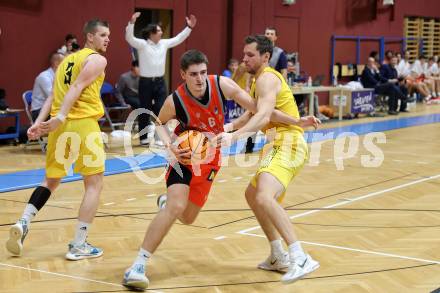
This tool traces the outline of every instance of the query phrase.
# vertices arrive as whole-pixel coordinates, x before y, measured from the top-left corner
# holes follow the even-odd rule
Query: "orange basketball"
[[[328,117],[329,118],[333,118],[334,116],[334,110],[330,107],[326,105],[321,105],[323,106],[319,106],[319,112]]]
[[[180,149],[189,148],[191,151],[191,159],[192,163],[204,160],[206,158],[208,146],[208,138],[202,133],[198,131],[194,130],[186,130],[180,134],[178,140]]]

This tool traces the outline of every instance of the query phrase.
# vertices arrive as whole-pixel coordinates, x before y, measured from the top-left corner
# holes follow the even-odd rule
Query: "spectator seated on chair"
[[[130,71],[126,72],[121,75],[117,84],[116,89],[114,94],[121,106],[125,106],[130,105],[132,109],[137,109],[140,107],[140,103],[138,91],[139,87],[139,78],[140,74],[139,69],[139,65],[137,60],[132,62]]]
[[[369,57],[367,64],[362,73],[361,80],[362,85],[366,88],[374,88],[375,93],[381,95],[385,95],[389,97],[388,102],[389,107],[388,112],[391,115],[397,115],[397,102],[399,98],[403,99],[405,98],[402,93],[396,85],[387,81],[387,79],[383,78],[380,73],[376,65],[376,61],[371,57]]]
[[[115,90],[112,85],[108,82],[104,82],[102,86],[100,91],[101,97],[104,107],[104,117],[99,120],[101,127],[104,122],[107,122],[113,131],[117,130],[117,127],[121,127],[125,125],[126,120],[131,111],[131,107],[127,104],[121,105],[117,99],[115,95]]]
[[[58,66],[64,58],[63,54],[56,52],[51,54],[50,59],[50,67],[38,75],[35,80],[32,92],[31,113],[32,117],[32,121],[35,121],[38,116],[41,109],[44,103],[51,93],[54,79],[55,71],[57,70]]]
[[[393,84],[397,89],[400,92],[397,97],[401,100],[400,108],[400,112],[408,112],[407,107],[407,101],[408,91],[405,85],[405,79],[398,77],[398,73],[396,68],[398,59],[397,60],[397,56],[391,56],[387,55],[388,59],[387,63],[383,64],[380,69],[380,74],[383,78],[387,80],[387,82]],[[396,111],[397,109],[397,105],[393,105],[393,109],[389,109]]]

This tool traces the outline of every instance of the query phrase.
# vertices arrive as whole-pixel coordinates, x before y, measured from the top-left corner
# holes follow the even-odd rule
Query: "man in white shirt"
[[[405,77],[405,83],[409,93],[413,93],[416,92],[420,93],[425,100],[429,100],[431,97],[430,92],[428,86],[424,83],[422,78],[420,78],[420,74],[422,73],[423,69],[418,60],[417,60],[412,64],[409,62],[410,58],[410,50],[406,49],[404,59],[400,58],[397,68],[399,78],[400,77]]]
[[[435,97],[439,97],[440,95],[440,76],[439,78],[440,72],[437,64],[435,61],[434,57],[430,57],[428,62],[427,69],[425,73],[425,78],[431,81],[432,81],[434,90],[433,92],[433,96]]]
[[[165,81],[163,77],[165,72],[166,58],[167,50],[180,44],[189,36],[197,21],[195,16],[186,17],[186,28],[173,38],[167,39],[162,39],[163,32],[159,24],[149,24],[146,28],[142,30],[142,39],[134,37],[134,25],[140,13],[136,11],[132,16],[126,28],[126,32],[125,36],[128,43],[138,51],[139,67],[140,71],[139,90],[140,107],[145,108],[151,111],[157,116],[167,95],[167,91]],[[138,116],[140,131],[149,125],[151,117],[145,113]],[[148,133],[140,136],[140,143],[145,146],[149,146]]]
[[[54,76],[56,70],[58,66],[64,58],[63,54],[56,52],[50,55],[50,67],[38,75],[35,80],[32,92],[32,96],[31,111],[32,120],[35,121],[38,116],[43,105],[46,100],[50,95],[52,91]]]

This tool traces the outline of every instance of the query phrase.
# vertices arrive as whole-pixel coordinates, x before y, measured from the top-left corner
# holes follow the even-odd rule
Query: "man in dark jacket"
[[[387,64],[383,64],[380,69],[380,75],[390,83],[391,83],[402,93],[397,96],[401,101],[400,108],[400,112],[408,112],[407,108],[407,101],[408,91],[404,84],[405,80],[403,78],[399,78],[396,67],[397,65],[397,56],[392,56]],[[397,110],[397,102],[395,106],[393,110]]]
[[[397,86],[392,83],[388,82],[388,80],[382,77],[375,63],[375,59],[370,57],[368,60],[367,65],[363,71],[361,77],[361,81],[362,85],[366,88],[374,88],[376,94],[389,96],[388,104],[389,108],[388,114],[392,115],[397,115],[397,98],[404,98],[402,93]]]

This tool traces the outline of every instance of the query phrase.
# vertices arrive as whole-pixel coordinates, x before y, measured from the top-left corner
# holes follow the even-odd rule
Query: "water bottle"
[[[308,77],[307,86],[310,87],[312,86],[312,80],[311,76]]]

